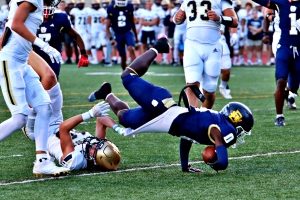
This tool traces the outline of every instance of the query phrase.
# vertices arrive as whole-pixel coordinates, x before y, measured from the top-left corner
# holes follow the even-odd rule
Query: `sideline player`
[[[127,65],[126,62],[127,57],[126,46],[130,56],[131,62],[136,58],[135,51],[135,43],[138,43],[138,39],[135,26],[134,13],[133,15],[134,10],[133,5],[126,0],[116,0],[114,5],[110,5],[107,7],[107,11],[106,32],[111,44],[117,46],[118,51],[121,58],[121,66],[124,71]],[[111,36],[110,28],[111,26],[115,34],[115,39]]]
[[[91,26],[91,33],[92,39],[91,44],[92,42],[91,52],[93,59],[91,63],[92,64],[98,64],[97,49],[101,48],[102,46],[103,57],[103,61],[107,61],[107,47],[105,31],[105,27],[103,23],[103,19],[107,17],[107,13],[105,9],[104,8],[100,8],[100,0],[92,0],[92,10],[91,8],[89,14],[88,18],[88,22]]]
[[[220,40],[219,40],[222,46],[222,50],[221,67],[221,72],[219,90],[220,94],[226,99],[232,99],[232,96],[230,95],[230,91],[228,83],[230,79],[230,75],[232,64],[232,62],[230,56],[230,52],[227,42],[226,44],[226,39],[224,35],[225,27],[224,25],[221,25],[220,30],[222,35],[221,36]]]
[[[51,46],[61,53],[62,49],[62,42],[64,35],[64,33],[75,39],[81,53],[80,59],[78,63],[78,67],[87,67],[89,64],[88,57],[87,57],[84,43],[81,37],[75,30],[71,25],[69,18],[68,20],[68,15],[62,12],[58,13],[55,13],[55,9],[54,5],[50,5],[52,0],[44,0],[44,19],[37,32],[37,36],[42,40],[46,42]],[[34,45],[34,51],[44,59],[50,66],[55,73],[58,80],[59,77],[60,69],[61,66],[60,63],[52,63],[48,55],[38,47]]]
[[[220,23],[228,27],[237,27],[238,21],[235,11],[233,10],[231,1],[222,0],[220,1],[205,1],[197,0],[195,1],[184,1],[179,9],[173,18],[174,24],[182,24],[186,17],[187,23],[186,38],[184,46],[190,48],[185,48],[184,65],[185,77],[187,85],[196,85],[199,89],[201,78],[202,80],[202,87],[204,95],[206,99],[201,106],[211,109],[214,103],[216,95],[216,90],[221,69],[221,53],[222,55],[221,45],[219,41],[221,35],[219,29]],[[187,93],[190,102],[192,106],[199,107],[199,102],[189,87]]]
[[[166,38],[160,38],[157,42],[150,50],[140,56],[123,72],[121,76],[124,87],[127,89],[130,95],[141,107],[130,109],[127,104],[116,97],[111,91],[111,87],[109,83],[104,83],[98,91],[92,93],[88,98],[97,97],[94,99],[105,99],[110,105],[113,111],[118,117],[120,124],[133,130],[128,129],[121,135],[130,136],[140,133],[159,132],[166,132],[174,136],[181,137],[180,148],[181,167],[183,171],[192,172],[200,172],[202,171],[191,167],[188,163],[188,157],[192,142],[199,144],[211,145],[215,145],[218,159],[216,163],[208,163],[216,171],[226,169],[228,164],[228,157],[227,148],[235,143],[238,145],[244,143],[244,137],[250,134],[254,122],[252,113],[247,106],[237,102],[232,102],[228,104],[219,112],[204,109],[201,112],[199,108],[190,107],[186,108],[177,106],[170,92],[162,87],[156,86],[140,78],[146,73],[150,65],[159,53],[165,53],[169,52],[169,46]]]
[[[28,118],[29,109],[28,104],[35,110],[37,114],[34,134],[36,139],[36,161],[34,162],[33,173],[37,176],[58,176],[69,174],[69,169],[62,167],[58,167],[48,159],[47,150],[48,129],[49,121],[52,111],[51,103],[48,95],[42,86],[38,76],[31,67],[26,63],[33,44],[38,46],[49,55],[52,61],[61,62],[62,58],[59,52],[34,35],[43,19],[43,5],[42,1],[36,0],[12,0],[10,3],[10,9],[5,31],[1,38],[1,45],[2,49],[0,53],[0,58],[3,70],[0,73],[0,78],[2,93],[6,103],[12,115],[12,117],[0,124],[1,135],[0,140],[1,141],[25,125]],[[55,1],[57,5],[60,1]]]
[[[285,97],[285,88],[288,81],[288,87],[291,92],[296,93],[299,87],[300,79],[300,56],[298,52],[300,52],[300,5],[299,1],[275,0],[255,0],[255,2],[259,4],[268,8],[273,9],[278,11],[279,21],[279,27],[281,30],[281,35],[277,46],[276,57],[276,71],[275,69],[276,85],[275,97],[276,113],[275,126],[285,126],[285,119],[283,113],[283,109]]]
[[[90,10],[90,8],[86,8],[84,7],[85,5],[84,0],[76,0],[77,4],[75,5],[77,6],[72,9],[71,8],[70,14],[73,18],[74,16],[74,27],[75,29],[83,39],[86,50],[86,52],[90,61],[94,59],[91,55],[91,43],[90,28],[87,22],[88,17]],[[76,60],[78,59],[77,57]]]

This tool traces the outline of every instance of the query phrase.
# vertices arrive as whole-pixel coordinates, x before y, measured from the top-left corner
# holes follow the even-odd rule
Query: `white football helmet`
[[[116,0],[115,3],[116,6],[123,7],[127,6],[128,0]]]

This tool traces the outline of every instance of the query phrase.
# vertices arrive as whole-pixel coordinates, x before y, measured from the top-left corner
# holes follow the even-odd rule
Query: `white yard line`
[[[0,159],[5,158],[18,157],[24,156],[22,155],[17,154],[17,155],[4,156],[0,156]]]
[[[140,167],[127,169],[114,171],[104,172],[94,173],[90,173],[75,175],[70,175],[73,177],[77,177],[90,176],[106,174],[115,173],[119,173],[135,171],[148,170],[161,168],[165,168],[175,166],[180,166],[180,163],[172,163],[174,164],[162,165],[158,165],[146,167]],[[250,158],[261,157],[267,156],[280,155],[291,154],[300,153],[300,150],[295,150],[297,151],[283,152],[273,152],[262,154],[256,154],[244,156],[236,157],[232,157],[228,159],[230,160],[246,159]],[[20,181],[4,183],[5,182],[0,182],[0,186],[12,185],[17,184],[23,184],[28,183],[45,181],[49,180],[53,180],[55,178],[43,178],[41,179],[36,179]],[[193,162],[190,162],[190,164],[194,164],[203,163],[203,161],[197,161]],[[67,178],[67,176],[66,176],[65,177],[61,177],[58,179]],[[16,156],[23,156],[21,155],[13,155]]]

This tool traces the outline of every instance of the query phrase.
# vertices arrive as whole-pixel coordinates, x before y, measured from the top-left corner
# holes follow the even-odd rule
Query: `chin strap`
[[[183,99],[184,104],[186,108],[190,111],[190,106],[185,90],[186,88],[190,88],[198,99],[203,103],[205,101],[205,97],[204,96],[201,92],[197,86],[193,85],[188,85],[190,86],[186,86],[181,90],[178,103],[178,106],[182,106],[179,104],[181,103],[181,99]]]

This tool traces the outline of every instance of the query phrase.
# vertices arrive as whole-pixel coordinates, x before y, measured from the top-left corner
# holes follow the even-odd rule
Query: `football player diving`
[[[128,50],[132,62],[136,58],[135,51],[135,43],[138,43],[138,39],[135,24],[134,13],[133,15],[134,10],[133,5],[126,0],[116,0],[114,5],[108,5],[107,9],[106,32],[111,44],[113,45],[117,45],[117,49],[121,58],[121,66],[124,71],[127,65],[126,62],[126,55]],[[113,38],[110,31],[111,26],[115,34],[115,38]],[[125,50],[127,45],[127,51]]]
[[[108,102],[112,110],[118,117],[120,124],[128,129],[121,134],[125,136],[132,136],[139,133],[160,132],[166,132],[171,135],[181,137],[180,146],[180,157],[182,170],[186,172],[201,172],[201,170],[193,168],[188,164],[189,153],[192,143],[207,145],[215,145],[218,159],[215,163],[207,163],[215,170],[226,170],[228,163],[228,157],[227,148],[234,144],[237,146],[244,143],[244,136],[250,135],[254,122],[253,116],[249,108],[242,103],[234,102],[229,103],[219,112],[206,109],[202,111],[198,108],[187,106],[189,108],[184,108],[177,105],[172,97],[171,93],[163,87],[156,86],[140,78],[146,73],[150,65],[159,53],[169,53],[168,39],[162,38],[157,41],[155,45],[146,52],[140,56],[129,66],[124,70],[121,76],[123,84],[133,99],[141,106],[130,109],[127,104],[116,97],[111,91],[111,87],[109,83],[103,83],[99,90],[92,92],[88,98],[89,102],[98,99],[103,99]],[[195,87],[191,89],[196,91],[197,95],[203,95]],[[116,124],[113,129],[117,128]]]
[[[68,34],[71,37],[75,38],[81,53],[81,57],[78,63],[78,67],[87,67],[89,64],[88,57],[86,54],[85,46],[83,41],[81,37],[74,28],[72,28],[70,20],[68,19],[68,15],[62,12],[58,13],[55,13],[55,9],[58,4],[61,0],[44,0],[44,13],[43,11],[44,18],[43,22],[38,30],[37,35],[39,38],[46,42],[51,46],[61,53],[62,49],[62,44],[64,37],[64,33]],[[52,62],[49,56],[38,47],[34,45],[34,51],[42,57],[50,66],[56,74],[57,78],[59,78],[60,67],[60,63]]]
[[[63,121],[62,108],[62,94],[60,90],[55,92],[48,92],[53,110],[51,117],[48,131],[47,150],[51,157],[57,159],[61,165],[71,170],[92,169],[96,166],[100,167],[101,170],[116,170],[120,164],[121,160],[121,156],[118,148],[110,141],[106,139],[106,128],[108,127],[112,128],[117,123],[110,118],[106,116],[108,111],[109,105],[103,102],[99,103],[93,107],[90,111]],[[41,78],[43,86],[45,83],[54,85],[53,88],[58,84],[54,72],[42,58],[35,53],[31,52],[28,62]],[[96,128],[95,137],[87,132],[79,132],[73,129],[80,123],[94,117],[98,117],[96,121]],[[34,133],[34,129],[35,119],[29,119],[30,123],[28,123],[26,128],[22,129],[25,135],[31,140],[35,140]],[[125,130],[122,127],[117,130],[121,133]]]
[[[300,48],[300,2],[297,0],[253,0],[257,3],[270,9],[275,9],[278,13],[279,19],[279,26],[281,33],[276,52],[276,70],[275,68],[276,86],[275,97],[276,113],[275,126],[285,126],[285,119],[283,113],[283,109],[285,97],[285,89],[288,82],[288,88],[292,93],[296,93],[299,87],[300,79],[300,54],[299,56]]]

